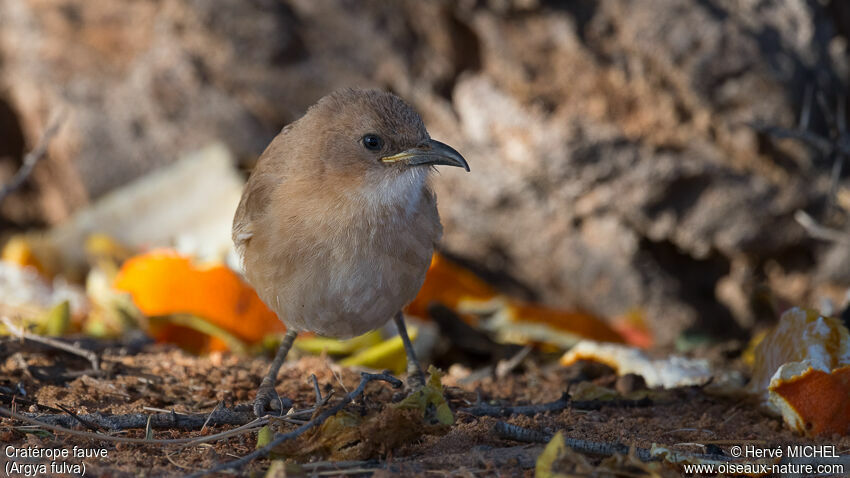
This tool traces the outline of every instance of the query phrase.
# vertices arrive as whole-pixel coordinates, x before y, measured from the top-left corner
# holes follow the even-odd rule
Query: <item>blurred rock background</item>
[[[833,114],[846,99],[850,10],[842,0],[572,0],[353,1],[349,0],[0,0],[0,184],[9,180],[57,110],[67,112],[65,125],[28,183],[0,205],[0,235],[58,224],[102,195],[212,142],[223,140],[247,170],[273,136],[320,97],[341,86],[368,86],[390,89],[410,101],[421,112],[433,136],[457,147],[469,160],[473,173],[446,171],[434,178],[445,228],[444,250],[480,269],[502,287],[557,306],[576,306],[610,318],[638,311],[646,317],[657,340],[668,344],[689,328],[730,336],[774,317],[776,303],[817,304],[825,297],[840,305],[850,280],[850,251],[844,242],[815,240],[792,218],[799,209],[834,229],[843,230],[846,216],[843,181],[832,214],[826,214],[832,161],[793,141],[775,139],[751,128],[750,121],[793,128],[808,88],[822,95]],[[813,108],[811,131],[826,134],[825,109]]]

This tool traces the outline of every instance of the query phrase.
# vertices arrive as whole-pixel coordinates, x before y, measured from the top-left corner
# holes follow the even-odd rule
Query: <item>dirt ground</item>
[[[620,444],[646,448],[656,444],[689,453],[727,453],[731,445],[753,444],[767,446],[814,442],[792,434],[779,419],[762,414],[755,404],[739,399],[711,395],[697,386],[657,394],[641,402],[612,401],[531,416],[482,417],[460,410],[476,404],[518,405],[556,401],[567,389],[587,380],[631,392],[608,370],[585,366],[562,367],[533,354],[501,380],[488,377],[464,383],[454,371],[444,377],[445,395],[457,419],[451,427],[431,427],[415,433],[409,442],[388,450],[377,447],[360,459],[332,462],[314,454],[312,462],[286,466],[285,476],[533,476],[535,463],[545,444],[516,441],[495,430],[500,420],[548,435],[561,430],[567,437],[612,445]],[[181,414],[208,414],[220,405],[229,409],[249,403],[270,361],[222,353],[198,358],[166,345],[119,346],[101,351],[103,373],[95,376],[78,374],[90,366],[84,359],[38,346],[8,340],[0,343],[0,399],[6,408],[16,394],[14,409],[42,416],[75,414],[81,417],[97,413],[105,415],[154,414],[161,409]],[[257,429],[214,442],[184,446],[115,443],[48,431],[5,417],[0,424],[0,442],[7,446],[93,450],[102,456],[64,460],[70,464],[86,462],[86,476],[176,476],[211,468],[220,462],[233,460],[256,449]],[[296,410],[314,406],[316,398],[309,376],[315,374],[323,394],[334,391],[327,408],[359,383],[359,371],[340,367],[327,358],[308,356],[285,363],[276,389],[294,400]],[[346,408],[355,415],[381,409],[401,396],[386,383],[371,382],[364,396]],[[158,425],[147,438],[164,439],[209,436],[236,427],[231,425],[186,429]],[[145,438],[145,427],[113,432],[79,422],[73,429],[125,437]],[[267,457],[238,469],[237,474],[261,476],[271,464]],[[837,436],[813,441],[834,446],[840,451],[850,450],[850,438]],[[49,464],[49,460],[10,458],[2,454],[4,468],[8,461]],[[603,457],[587,455],[588,463],[599,463]],[[287,432],[298,425],[286,424],[281,427]],[[646,476],[625,469],[627,476]]]

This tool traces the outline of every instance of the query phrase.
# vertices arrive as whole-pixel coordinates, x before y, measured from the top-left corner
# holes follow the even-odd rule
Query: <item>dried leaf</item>
[[[265,474],[263,478],[287,478],[287,465],[284,461],[280,460],[273,460],[271,464]],[[259,443],[258,446],[259,449]]]
[[[257,449],[262,448],[266,446],[271,442],[274,437],[274,433],[270,427],[267,425],[261,428],[258,432],[257,442],[256,447]]]
[[[66,299],[50,309],[43,318],[39,320],[40,326],[38,332],[50,336],[61,336],[68,332],[70,324],[70,304]]]
[[[559,431],[551,439],[537,459],[535,466],[535,478],[566,478],[568,475],[554,471],[555,463],[568,451],[564,439],[563,434]]]
[[[147,419],[145,430],[145,440],[153,440],[154,436],[153,435],[152,425],[151,427],[152,422],[151,421],[153,417],[152,415],[149,415]]]

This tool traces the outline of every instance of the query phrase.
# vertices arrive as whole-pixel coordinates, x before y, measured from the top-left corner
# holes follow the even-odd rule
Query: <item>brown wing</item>
[[[272,141],[260,157],[247,182],[235,214],[232,229],[232,239],[239,255],[244,258],[245,250],[254,234],[253,226],[257,218],[265,214],[270,202],[270,196],[278,184],[283,181],[283,169],[280,164],[285,158],[283,145],[286,141],[286,137],[292,127],[291,123],[285,127]]]

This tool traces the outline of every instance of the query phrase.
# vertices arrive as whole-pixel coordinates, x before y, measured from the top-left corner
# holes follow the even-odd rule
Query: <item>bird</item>
[[[392,318],[402,339],[407,354],[409,387],[421,387],[425,378],[406,330],[402,308],[414,299],[423,282],[442,231],[436,200],[429,178],[439,165],[470,169],[466,159],[453,147],[431,138],[418,112],[400,97],[384,90],[347,88],[330,93],[308,108],[302,117],[284,127],[262,153],[248,179],[234,218],[231,237],[241,258],[244,275],[264,303],[275,312],[287,330],[266,375],[259,386],[253,406],[256,416],[264,416],[272,411],[286,412],[293,402],[278,395],[275,388],[278,372],[299,332],[311,332],[344,340],[381,327]]]

